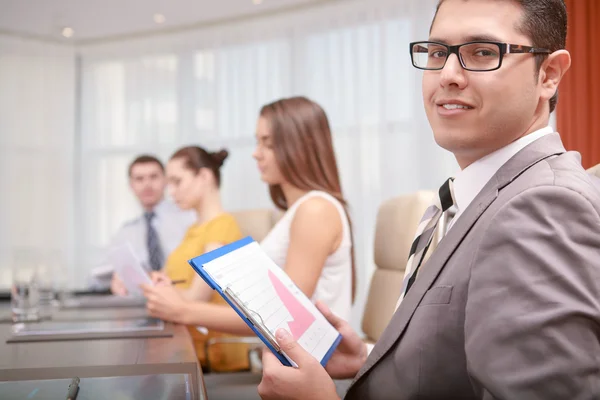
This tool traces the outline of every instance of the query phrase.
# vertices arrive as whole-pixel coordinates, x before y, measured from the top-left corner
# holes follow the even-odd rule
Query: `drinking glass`
[[[39,260],[39,253],[33,249],[18,249],[13,251],[12,274],[11,297],[11,309],[14,322],[29,321],[35,321],[39,319],[39,294],[36,280],[37,271]]]

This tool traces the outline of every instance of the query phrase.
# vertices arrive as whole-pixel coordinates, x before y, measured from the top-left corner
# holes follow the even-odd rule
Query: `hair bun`
[[[225,160],[228,156],[229,154],[227,150],[223,149],[222,150],[209,154],[212,158],[217,164],[220,168],[222,166]]]

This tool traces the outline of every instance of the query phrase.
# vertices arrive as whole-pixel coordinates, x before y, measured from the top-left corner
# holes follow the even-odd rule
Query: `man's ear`
[[[571,63],[571,58],[570,53],[566,50],[558,50],[549,55],[542,65],[540,71],[539,77],[541,85],[541,96],[543,100],[549,100],[557,91],[561,80],[570,67]]]

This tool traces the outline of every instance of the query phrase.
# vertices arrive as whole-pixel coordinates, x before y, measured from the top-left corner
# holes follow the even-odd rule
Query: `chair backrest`
[[[274,209],[267,208],[263,209],[258,209],[242,210],[231,213],[236,219],[244,236],[250,236],[258,242],[263,240],[281,216],[281,213]]]
[[[600,164],[597,165],[587,170],[587,172],[600,178]]]
[[[374,252],[375,270],[372,277],[362,322],[362,329],[367,336],[367,340],[374,342],[378,340],[393,315],[401,290],[403,277],[410,248],[419,223],[425,211],[432,201],[435,192],[421,191],[415,193],[391,199],[381,204],[378,213],[375,231]],[[436,244],[432,243],[431,251]]]

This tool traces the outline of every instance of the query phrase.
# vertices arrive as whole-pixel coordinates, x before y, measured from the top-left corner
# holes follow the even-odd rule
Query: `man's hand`
[[[325,317],[342,336],[342,340],[330,359],[325,368],[332,378],[339,379],[349,379],[354,378],[367,359],[367,346],[346,321],[334,315],[328,307],[323,302],[317,302],[316,306]]]
[[[317,360],[300,346],[287,331],[280,329],[276,332],[276,338],[283,351],[297,364],[298,368],[283,366],[279,360],[266,348],[263,352],[263,377],[258,389],[259,394],[263,400],[279,399],[293,400],[297,399],[332,400],[339,400],[336,391],[335,385],[325,370]]]
[[[112,293],[113,294],[117,296],[125,296],[129,293],[128,292],[123,282],[118,276],[116,273],[113,273],[113,276],[112,276],[110,288]]]
[[[159,286],[141,285],[142,289],[147,300],[146,307],[150,316],[168,321],[185,324],[187,313],[187,303],[179,291],[172,286]]]

